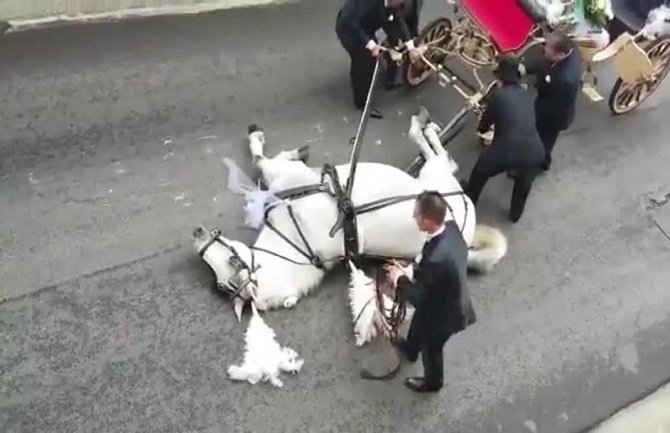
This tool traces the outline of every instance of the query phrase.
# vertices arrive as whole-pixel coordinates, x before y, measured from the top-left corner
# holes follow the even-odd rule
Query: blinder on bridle
[[[234,270],[234,274],[229,278],[227,282],[216,282],[217,289],[226,294],[231,300],[238,297],[242,299],[240,294],[245,288],[251,284],[257,285],[255,272],[259,267],[255,265],[255,258],[252,250],[252,264],[250,266],[243,260],[234,247],[228,244],[221,236],[221,232],[217,228],[210,231],[211,239],[199,250],[199,256],[202,258],[208,249],[215,243],[219,243],[231,253],[228,262],[229,266]],[[243,270],[247,272],[247,276],[245,279],[242,275]],[[252,290],[248,292],[252,295]]]

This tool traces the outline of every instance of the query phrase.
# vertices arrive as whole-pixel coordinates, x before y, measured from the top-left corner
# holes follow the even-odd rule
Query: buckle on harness
[[[319,269],[325,269],[323,262],[320,257],[319,257],[315,255],[311,258],[310,257],[310,262],[311,264]]]

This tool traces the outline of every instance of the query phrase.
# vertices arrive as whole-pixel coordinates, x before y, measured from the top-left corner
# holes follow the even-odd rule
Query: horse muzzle
[[[238,285],[216,281],[215,285],[215,289],[227,296],[230,300],[240,299],[245,302],[255,300],[258,289],[257,284],[252,280],[247,280]]]

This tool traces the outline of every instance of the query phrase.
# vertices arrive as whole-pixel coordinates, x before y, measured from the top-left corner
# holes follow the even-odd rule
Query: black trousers
[[[350,80],[353,97],[354,106],[362,110],[365,106],[374,71],[375,64],[376,60],[372,56],[370,51],[361,43],[357,41],[350,41],[337,35],[341,44],[348,54],[350,58]]]
[[[537,118],[536,125],[537,130],[545,149],[545,160],[543,169],[547,170],[550,168],[552,160],[552,152],[562,128],[557,127],[551,120],[547,119]]]
[[[406,353],[410,360],[415,361],[421,353],[424,375],[425,384],[432,387],[442,387],[444,374],[443,357],[443,349],[450,336],[449,334],[443,335],[426,334],[422,323],[421,313],[417,311],[412,319],[408,333],[407,340]]]
[[[489,148],[481,154],[472,171],[466,189],[466,193],[475,205],[476,205],[481,192],[487,182],[490,178],[507,171],[514,171],[514,186],[511,199],[510,212],[509,217],[511,221],[516,222],[520,219],[524,211],[528,195],[529,195],[534,180],[537,175],[538,167],[531,163],[509,163],[500,152],[496,152],[494,148]]]

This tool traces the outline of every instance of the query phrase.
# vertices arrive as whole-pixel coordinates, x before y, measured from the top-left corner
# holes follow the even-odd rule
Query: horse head
[[[217,230],[208,230],[202,226],[197,226],[193,232],[193,240],[196,251],[209,266],[216,275],[216,288],[232,299],[234,306],[234,311],[238,320],[241,321],[241,315],[245,303],[256,298],[258,287],[255,272],[255,262],[253,253],[248,246],[240,242],[226,238]]]

